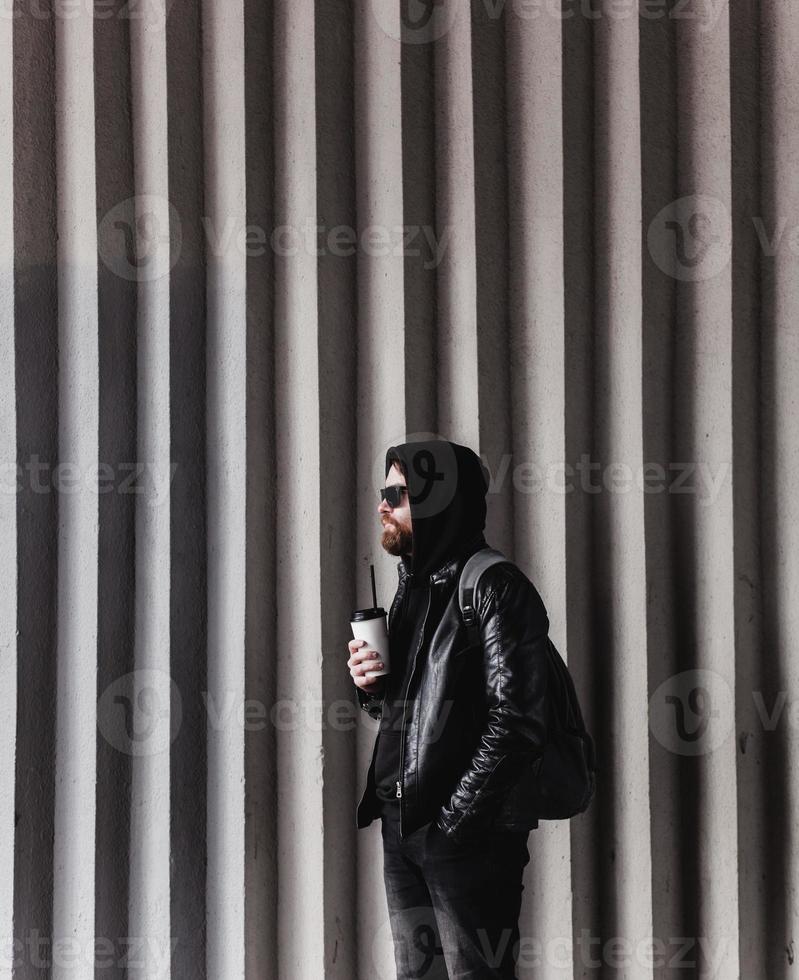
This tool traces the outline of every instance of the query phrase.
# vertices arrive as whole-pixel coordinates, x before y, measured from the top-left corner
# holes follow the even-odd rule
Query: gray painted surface
[[[395,562],[379,549],[376,498],[386,445],[430,432],[473,445],[494,473],[487,537],[519,562],[545,597],[554,640],[568,659],[598,744],[600,787],[589,814],[532,833],[523,908],[520,978],[674,977],[678,958],[698,960],[691,976],[777,980],[791,975],[797,935],[797,658],[799,567],[796,266],[799,30],[787,0],[693,4],[690,17],[634,15],[609,0],[561,19],[546,5],[445,0],[424,29],[394,0],[152,1],[132,20],[121,3],[69,18],[44,1],[0,22],[0,447],[21,465],[17,494],[0,499],[5,580],[0,601],[0,939],[18,940],[14,977],[89,977],[90,940],[99,937],[96,976],[303,980],[393,977],[378,824],[357,833],[353,819],[375,736],[345,669],[349,611],[368,600],[370,561],[386,608],[397,584]],[[111,492],[40,490],[29,465],[38,460],[49,483],[59,461],[112,469]],[[608,488],[626,469],[659,477],[659,491]],[[49,969],[36,962],[36,936],[72,942]],[[705,494],[666,490],[686,463]],[[145,464],[134,495],[127,465]],[[623,963],[614,959],[613,938],[631,948]],[[413,255],[396,247],[404,224]]]
[[[95,795],[96,671],[97,654],[98,494],[79,475],[89,472],[99,457],[98,434],[99,417],[97,270],[97,236],[94,158],[94,92],[92,80],[93,18],[86,8],[76,17],[56,19],[55,47],[57,207],[58,321],[58,460],[69,467],[68,490],[60,494],[58,519],[55,761],[53,937],[68,940],[77,949],[90,950],[94,936]],[[84,977],[87,967],[82,957],[66,958],[61,963],[54,957],[51,974],[57,980]]]

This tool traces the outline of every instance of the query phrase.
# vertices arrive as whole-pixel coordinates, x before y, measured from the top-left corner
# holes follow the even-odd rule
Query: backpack
[[[547,637],[549,666],[548,683],[549,718],[548,738],[543,755],[536,760],[537,773],[536,788],[532,801],[532,808],[536,817],[549,820],[568,819],[586,810],[594,794],[596,781],[594,743],[585,726],[573,681],[566,665],[551,640]],[[479,643],[479,625],[476,611],[472,605],[474,590],[483,571],[495,563],[509,561],[502,553],[493,548],[483,548],[471,556],[465,564],[459,580],[458,595],[461,615],[474,643]]]

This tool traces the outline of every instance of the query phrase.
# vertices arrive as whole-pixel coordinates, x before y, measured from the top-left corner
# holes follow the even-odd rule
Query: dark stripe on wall
[[[565,428],[566,460],[575,467],[585,453],[594,459],[593,412],[594,400],[594,247],[595,231],[594,47],[592,22],[585,17],[567,15],[572,6],[564,0],[562,68],[563,78],[564,255],[565,381]],[[566,526],[567,624],[569,663],[574,650],[580,658],[579,669],[575,666],[575,680],[589,731],[596,734],[598,790],[588,821],[599,839],[604,841],[602,802],[606,789],[602,731],[604,720],[599,685],[601,674],[596,663],[597,648],[594,598],[595,578],[594,559],[593,497],[579,492],[566,497]],[[575,934],[586,928],[593,935],[602,935],[600,888],[607,855],[595,847],[585,825],[575,829],[590,838],[573,850],[573,923]]]
[[[773,705],[779,696],[779,678],[771,677],[763,634],[763,575],[761,543],[761,479],[764,463],[762,435],[761,310],[763,301],[761,251],[753,217],[767,217],[762,198],[761,114],[765,96],[761,84],[761,60],[760,3],[756,0],[739,0],[730,6],[730,70],[732,117],[733,315],[733,418],[735,578],[735,633],[739,643],[736,685],[741,734],[737,740],[740,861],[740,906],[754,913],[740,915],[740,976],[755,976],[763,968],[767,976],[779,976],[785,952],[769,941],[774,921],[773,897],[782,891],[784,864],[779,841],[788,839],[787,799],[772,796],[770,787],[783,787],[792,779],[780,754],[766,751],[749,737],[757,722],[750,691],[764,691],[764,704]],[[768,829],[777,820],[782,827],[770,833]]]
[[[109,219],[127,224],[116,235],[132,237],[115,243],[122,250],[132,241],[134,183],[130,61],[130,19],[119,15],[121,0],[113,17],[99,16],[95,19],[96,190],[99,237],[98,278],[99,347],[99,460],[103,471],[113,470],[112,492],[99,494],[97,791],[95,890],[95,933],[121,950],[120,938],[128,936],[128,904],[130,829],[131,757],[105,737],[103,713],[109,699],[103,696],[112,684],[117,695],[132,697],[127,677],[134,668],[135,516],[137,494],[119,491],[129,483],[137,456],[137,282],[120,274],[125,266],[116,264],[117,250],[108,251]],[[123,977],[128,975],[119,955],[97,960],[95,977]]]
[[[274,332],[274,254],[271,239],[274,223],[274,12],[272,0],[245,0],[245,70],[247,221],[265,241],[262,254],[251,253],[247,260],[247,523],[246,673],[247,697],[266,706],[276,702],[276,557],[274,543],[276,511]],[[246,814],[245,915],[246,977],[277,980],[276,948],[278,892],[275,727],[268,724],[245,730]]]
[[[476,282],[478,385],[491,395],[480,399],[480,447],[490,471],[497,474],[508,446],[512,446],[511,365],[509,313],[508,169],[505,36],[507,12],[504,7],[500,16],[492,15],[483,0],[471,0],[474,138]],[[502,493],[491,493],[488,503],[494,534],[494,545],[508,555],[513,553],[513,482],[507,479],[502,485]]]
[[[51,483],[58,460],[58,332],[55,123],[55,18],[50,0],[43,0],[38,9],[46,16],[38,17],[22,9],[14,22],[14,129],[21,136],[14,141],[14,194],[17,458],[21,470],[17,503],[18,602],[18,679],[15,807],[16,811],[14,937],[24,944],[13,975],[20,980],[50,975],[42,964],[49,962],[52,925],[57,608],[58,497]],[[36,945],[38,935],[45,943],[40,947]]]
[[[662,465],[666,473],[673,456],[673,377],[675,358],[676,280],[655,262],[648,240],[649,227],[661,228],[660,212],[678,197],[676,145],[678,122],[676,40],[673,19],[649,20],[642,18],[640,32],[642,192],[643,404],[644,460]],[[673,756],[654,739],[650,739],[650,792],[657,803],[651,813],[651,839],[666,844],[652,850],[653,899],[653,932],[658,936],[690,935],[683,932],[681,892],[683,876],[679,842],[680,783]],[[648,588],[647,624],[650,690],[654,690],[679,667],[675,664],[675,621],[674,560],[672,550],[672,495],[664,493],[645,496],[646,561]],[[670,971],[655,970],[657,976],[666,976]]]
[[[796,180],[796,158],[787,161],[781,147],[787,101],[795,119],[796,91],[785,92],[778,80],[785,72],[780,35],[789,16],[787,5],[758,3],[748,19],[745,7],[732,18],[733,29],[744,20],[759,41],[760,114],[759,119],[759,171],[749,171],[749,181],[758,176],[759,210],[750,212],[762,218],[764,239],[774,239],[779,229],[784,234],[775,253],[770,255],[759,245],[760,299],[756,333],[758,344],[758,421],[760,426],[759,465],[751,474],[758,488],[760,577],[753,581],[762,603],[763,616],[759,650],[750,653],[759,659],[762,675],[754,690],[761,691],[762,702],[779,722],[763,739],[763,723],[760,714],[753,720],[754,746],[761,756],[762,791],[755,798],[739,796],[743,806],[757,806],[766,822],[758,843],[763,863],[756,880],[763,891],[758,896],[760,913],[766,925],[760,946],[746,951],[741,963],[755,962],[764,977],[789,978],[796,966],[797,937],[794,932],[796,909],[796,872],[792,874],[785,853],[795,854],[796,822],[796,779],[795,722],[773,711],[786,697],[785,712],[797,696],[787,664],[797,656],[795,637],[785,632],[785,624],[793,618],[789,610],[796,601],[796,594],[786,598],[781,576],[792,577],[792,570],[785,556],[791,547],[786,541],[786,519],[780,510],[780,495],[786,492],[784,447],[790,439],[796,447],[797,415],[794,400],[790,422],[784,416],[785,406],[793,401],[785,388],[786,365],[780,362],[789,347],[779,334],[795,332],[795,303],[787,304],[785,276],[796,277],[794,256],[792,269],[786,269],[785,250],[797,254],[786,240],[797,237],[795,200],[786,204],[778,193],[779,186]],[[751,858],[755,839],[740,836],[741,846]],[[740,71],[733,73],[733,92],[740,94],[740,77]],[[731,61],[741,55],[731,39]],[[786,489],[790,495],[797,493],[793,480]],[[741,946],[751,924],[742,928]],[[752,699],[752,688],[744,691]]]
[[[323,695],[326,704],[351,697],[351,679],[342,668],[341,635],[355,599],[354,564],[347,560],[357,529],[352,503],[353,474],[357,471],[358,342],[358,248],[336,248],[331,231],[339,227],[359,231],[356,198],[354,7],[350,0],[315,0],[315,75],[317,180],[317,220],[321,230],[317,266],[319,358],[319,437],[320,471],[317,476],[323,521],[321,531],[321,609],[323,664]],[[348,873],[357,843],[351,802],[357,792],[352,745],[336,729],[327,727],[323,734],[325,822],[330,827],[346,828],[340,847],[326,849],[322,883],[324,898],[324,975],[331,980],[346,980],[357,973],[357,955],[351,937],[357,935],[356,898]]]
[[[438,414],[437,367],[437,275],[436,253],[429,246],[430,238],[440,241],[447,229],[437,221],[436,202],[435,48],[433,43],[406,43],[400,48],[401,80],[402,169],[403,221],[408,240],[404,262],[405,344],[405,379],[407,432],[427,431]]]
[[[170,630],[171,674],[182,701],[182,723],[171,749],[171,935],[175,941],[172,957],[172,977],[206,977],[205,946],[207,715],[202,695],[207,690],[206,541],[205,445],[206,441],[206,293],[204,227],[204,187],[202,101],[202,40],[199,4],[178,0],[169,9],[167,29],[169,197],[179,216],[181,237],[179,254],[171,272],[170,315],[170,342],[171,462],[175,468],[171,488],[171,590]]]

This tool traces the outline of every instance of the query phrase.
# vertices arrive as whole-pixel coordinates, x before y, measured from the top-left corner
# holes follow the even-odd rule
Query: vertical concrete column
[[[594,304],[595,285],[594,242],[597,219],[594,205],[596,173],[595,145],[594,24],[582,15],[561,19],[563,158],[564,380],[565,398],[561,409],[564,418],[566,459],[574,474],[575,491],[565,496],[565,536],[567,648],[564,652],[574,673],[589,731],[596,735],[598,752],[602,752],[605,728],[599,721],[603,700],[599,685],[607,658],[601,655],[603,641],[596,628],[594,599],[597,577],[594,567],[594,496],[584,490],[579,465],[594,456],[594,395],[595,327]],[[597,837],[601,823],[602,790],[598,790],[596,801],[582,821],[572,825],[571,844],[573,931],[581,937],[601,934],[604,903],[600,896],[603,876],[597,862]],[[574,952],[573,959],[582,959],[583,943]]]
[[[52,978],[85,977],[93,961],[94,937],[95,797],[96,727],[98,497],[93,480],[98,460],[98,406],[99,392],[97,288],[97,244],[94,153],[93,10],[84,6],[72,17],[55,14],[55,50],[58,298],[58,468],[51,491],[58,494],[57,615],[57,696],[56,713]]]
[[[768,905],[769,939],[782,938],[768,951],[764,976],[787,979],[795,968],[794,958],[799,934],[799,737],[795,709],[799,680],[799,610],[796,599],[799,589],[799,430],[796,393],[799,376],[799,278],[797,274],[799,231],[799,187],[796,180],[799,149],[799,66],[796,59],[799,34],[795,8],[785,0],[771,0],[761,5],[761,35],[763,39],[763,91],[766,110],[762,135],[765,229],[777,244],[773,255],[763,259],[764,281],[763,353],[761,367],[764,422],[761,489],[764,513],[762,555],[765,618],[764,655],[773,685],[768,705],[784,704],[776,731],[767,732],[768,815],[779,822],[775,845],[764,848],[769,859]]]
[[[205,212],[207,243],[207,319],[206,378],[208,622],[207,816],[208,860],[206,888],[207,928],[206,968],[208,976],[244,979],[244,756],[246,528],[246,258],[244,247],[246,216],[244,64],[244,21],[242,0],[204,0],[202,7]]]
[[[208,258],[217,241],[211,241],[206,206],[204,101],[202,4],[190,1],[163,2],[166,9],[167,130],[169,201],[174,210],[175,226],[170,254],[169,366],[170,380],[170,456],[175,467],[170,489],[170,673],[181,708],[180,719],[170,726],[170,930],[176,941],[171,959],[174,976],[202,976],[207,969],[208,773],[207,751],[209,722],[208,679],[209,578],[208,519],[208,307],[209,295]]]
[[[775,918],[767,907],[766,895],[782,892],[785,869],[779,843],[781,836],[772,823],[780,808],[773,806],[773,789],[783,790],[778,753],[773,752],[775,735],[763,724],[762,705],[774,705],[770,682],[774,660],[766,629],[763,556],[771,553],[763,522],[769,496],[764,477],[761,434],[766,416],[763,366],[766,314],[762,239],[765,177],[763,140],[771,99],[763,85],[761,49],[768,34],[761,31],[761,4],[748,3],[729,6],[730,62],[732,217],[732,409],[734,476],[734,586],[736,651],[735,662],[736,692],[735,697],[738,839],[739,974],[753,980],[766,980],[790,969],[785,948],[773,942]]]
[[[323,521],[320,545],[320,623],[323,652],[323,797],[325,838],[323,875],[324,973],[329,980],[349,980],[357,973],[358,943],[358,835],[352,815],[358,774],[356,755],[361,712],[346,664],[350,609],[358,602],[353,584],[358,564],[352,560],[357,531],[356,403],[361,380],[357,370],[357,273],[358,261],[356,205],[355,44],[357,5],[348,0],[315,0],[315,70],[316,196],[319,225],[317,270],[319,377],[320,515]],[[382,252],[390,238],[372,235]]]
[[[475,306],[477,379],[474,402],[479,408],[479,453],[493,476],[487,500],[487,526],[492,545],[514,558],[514,492],[510,449],[513,443],[512,366],[509,307],[512,299],[509,281],[510,246],[509,219],[514,203],[511,187],[514,178],[508,158],[508,92],[509,86],[506,23],[518,15],[518,5],[494,6],[477,2],[470,4],[470,39],[474,186],[473,193],[475,254]]]
[[[274,229],[274,9],[281,0],[245,0],[245,60],[247,171],[247,224],[260,236],[247,255],[247,529],[246,633],[247,637],[247,701],[253,708],[245,733],[246,820],[245,825],[245,967],[248,980],[273,980],[277,977],[276,934],[279,897],[276,885],[275,727],[269,711],[275,702],[276,649],[275,528],[275,468],[274,248],[270,237]]]
[[[405,364],[405,409],[408,429],[413,432],[428,428],[435,417],[437,401],[437,280],[441,254],[450,246],[447,237],[439,238],[436,214],[436,136],[435,45],[431,37],[422,43],[412,43],[413,34],[401,45],[401,82],[400,109],[403,213],[405,232],[411,243],[405,251],[403,293]],[[383,4],[379,9],[385,9],[397,25],[401,22],[395,4]],[[443,9],[434,6],[432,24]]]
[[[58,629],[58,496],[52,485],[59,454],[58,359],[59,317],[56,162],[55,37],[54,17],[36,18],[27,9],[13,19],[13,131],[14,135],[13,186],[16,455],[21,468],[16,503],[17,545],[17,661],[14,901],[14,931],[22,943],[14,970],[15,980],[33,980],[46,966],[46,952],[38,942],[51,936],[53,929],[54,825],[56,703],[59,697],[56,661]]]
[[[685,842],[687,855],[695,846],[697,892],[686,899],[695,906],[687,921],[696,928],[697,977],[739,976],[736,750],[734,718],[730,718],[735,687],[732,479],[732,294],[729,256],[731,197],[730,47],[728,10],[707,0],[696,5],[692,20],[677,20],[679,119],[678,181],[681,198],[693,198],[683,214],[683,245],[691,250],[691,264],[675,269],[679,280],[675,399],[675,459],[714,479],[712,492],[696,478],[694,492],[674,501],[682,518],[678,526],[678,642],[694,654],[686,665],[697,671],[692,686],[705,689],[727,727],[726,737],[695,757],[684,759],[689,782],[686,819],[693,833]]]
[[[170,977],[171,927],[170,900],[170,824],[171,816],[169,735],[173,721],[170,676],[170,587],[171,581],[170,496],[154,497],[152,479],[145,480],[148,493],[137,498],[135,521],[135,596],[134,697],[143,688],[149,689],[163,716],[151,743],[132,759],[131,791],[128,932],[139,939],[141,952],[128,969],[133,978]],[[167,140],[166,13],[162,6],[152,5],[152,16],[130,20],[132,112],[137,229],[145,229],[147,219],[163,230],[170,228]],[[150,251],[153,267],[162,274],[142,277],[137,285],[137,458],[151,475],[171,475],[170,460],[169,287],[170,240],[168,235],[137,243],[142,252]]]
[[[314,0],[278,4],[275,23],[276,93],[276,223],[281,230],[275,266],[275,349],[277,457],[277,696],[282,708],[277,713],[278,880],[280,887],[277,945],[280,980],[316,980],[324,973],[324,850],[322,732],[317,716],[322,700],[322,654],[320,620],[320,580],[321,488],[319,433],[319,380],[317,263],[315,254],[316,202],[315,73]]]
[[[397,248],[379,250],[368,246],[371,228],[395,241],[403,222],[401,71],[404,48],[402,44],[399,5],[390,0],[361,0],[356,4],[355,41],[356,204],[358,237],[362,244],[358,249],[356,447],[356,556],[354,588],[358,606],[370,604],[369,562],[375,565],[379,601],[387,611],[397,588],[396,562],[379,547],[381,528],[377,515],[377,488],[383,485],[385,451],[389,444],[407,441],[405,404],[413,395],[405,386],[407,376],[403,255]],[[358,832],[358,917],[357,958],[359,976],[392,976],[394,958],[382,873],[382,844],[379,820]],[[360,716],[356,747],[357,793],[362,793],[376,733],[376,722]]]
[[[514,496],[514,556],[545,598],[553,641],[567,659],[565,536],[565,492],[559,489],[567,478],[562,466],[566,458],[565,431],[564,267],[562,43],[561,19],[548,14],[529,20],[510,8],[506,10],[508,132],[510,373],[512,457],[503,478],[512,484]],[[537,946],[535,940],[572,934],[572,893],[570,877],[570,838],[568,825],[542,823],[538,831],[530,836],[531,861],[526,874],[520,930],[519,976],[572,977],[572,965],[545,956],[539,968],[533,966]]]
[[[437,238],[447,234],[449,243],[440,265],[437,283],[438,319],[438,406],[437,429],[444,437],[475,447],[479,446],[478,406],[475,397],[478,387],[476,262],[475,215],[475,179],[472,59],[472,30],[469,5],[457,0],[444,0],[439,6],[442,12],[442,32],[435,42]]]
[[[668,491],[675,473],[668,468],[675,459],[674,365],[676,356],[677,280],[672,269],[649,244],[654,228],[672,246],[675,240],[662,221],[678,196],[676,139],[663,140],[663,133],[676,133],[678,113],[675,23],[671,18],[655,19],[639,16],[640,125],[641,131],[642,223],[647,245],[643,253],[642,282],[642,369],[645,467],[656,476],[654,493],[644,493],[646,549],[648,691],[659,692],[650,704],[650,713],[663,707],[673,723],[675,704],[662,701],[666,694],[674,693],[668,682],[682,670],[687,651],[676,640],[680,624],[676,613],[678,576],[673,547],[677,518],[674,495]],[[670,937],[694,934],[685,926],[683,884],[691,879],[690,861],[681,842],[681,812],[685,801],[681,785],[681,759],[667,740],[652,738],[649,743],[649,831],[654,844],[651,861],[653,935],[670,944]],[[654,974],[659,977],[665,972],[662,966]]]
[[[634,16],[614,17],[611,2],[604,4],[595,26],[595,111],[597,219],[595,241],[595,300],[596,334],[594,443],[600,470],[594,475],[601,488],[594,501],[600,630],[614,658],[607,666],[613,724],[602,747],[611,754],[602,771],[613,774],[605,785],[611,812],[600,860],[613,891],[604,922],[609,936],[623,937],[632,951],[652,936],[647,689],[646,579],[643,495],[639,487],[643,464],[641,158],[638,19]],[[638,962],[619,972],[647,976],[647,965]]]
[[[0,971],[9,970],[13,956],[14,819],[15,793],[17,668],[17,599],[16,450],[13,217],[13,39],[12,0],[0,0],[0,539],[2,543],[3,580],[0,586],[0,865],[4,870],[0,891]]]

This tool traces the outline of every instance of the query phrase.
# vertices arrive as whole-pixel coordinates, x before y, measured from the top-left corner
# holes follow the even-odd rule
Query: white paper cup
[[[389,654],[389,644],[386,611],[379,607],[354,611],[351,618],[351,627],[354,638],[364,640],[366,647],[376,650],[384,666],[382,670],[365,671],[364,676],[371,678],[385,675],[390,672]]]

